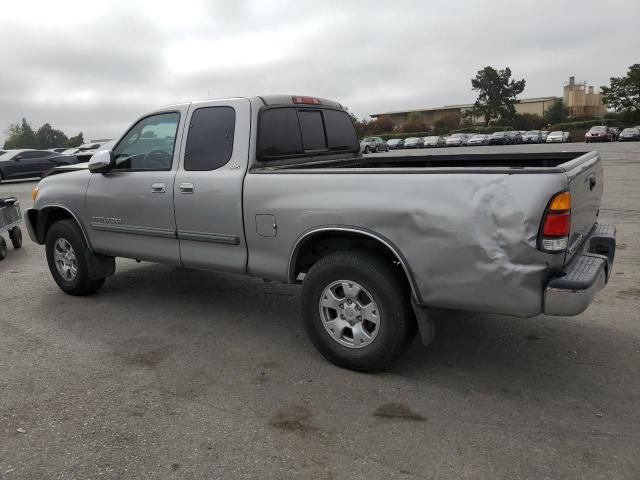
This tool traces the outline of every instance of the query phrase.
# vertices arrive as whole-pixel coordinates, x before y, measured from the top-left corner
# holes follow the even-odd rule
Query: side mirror
[[[93,173],[103,173],[109,170],[115,166],[115,159],[112,151],[108,150],[98,150],[90,159],[88,165],[88,169]]]

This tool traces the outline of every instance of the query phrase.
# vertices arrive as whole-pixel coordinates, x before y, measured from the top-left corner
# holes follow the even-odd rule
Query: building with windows
[[[589,116],[596,117],[602,117],[606,111],[602,99],[602,94],[594,92],[594,86],[587,86],[585,82],[576,82],[575,77],[571,76],[568,83],[564,87],[564,97],[553,96],[529,98],[521,98],[515,105],[516,112],[520,114],[533,114],[543,117],[547,110],[558,100],[563,100],[568,116],[577,117]],[[458,104],[439,107],[411,110],[405,110],[376,113],[369,115],[373,118],[388,116],[396,128],[400,128],[407,122],[409,118],[413,118],[417,115],[421,117],[427,126],[431,126],[442,117],[454,115],[460,118],[469,111],[475,125],[482,124],[485,120],[479,115],[474,115],[474,104]]]

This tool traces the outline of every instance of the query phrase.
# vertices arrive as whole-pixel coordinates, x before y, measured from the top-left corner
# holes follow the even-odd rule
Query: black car
[[[490,136],[489,141],[489,145],[508,145],[512,143],[511,137],[504,130],[500,132],[495,132]]]
[[[61,165],[68,165],[78,162],[74,156],[65,155],[61,155],[55,152],[43,150],[9,150],[0,155],[0,182],[4,180],[28,178],[40,177],[52,168]]]
[[[622,142],[627,141],[640,141],[640,129],[636,127],[634,128],[626,128],[620,133],[618,137],[618,141]]]
[[[522,136],[519,131],[506,131],[507,135],[510,137],[512,145],[513,144],[518,144],[522,143]]]

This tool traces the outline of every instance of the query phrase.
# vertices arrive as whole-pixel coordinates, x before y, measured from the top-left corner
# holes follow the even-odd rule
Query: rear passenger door
[[[245,272],[247,257],[243,223],[242,202],[243,183],[248,161],[250,126],[250,102],[246,99],[197,102],[192,104],[188,116],[179,169],[176,177],[174,194],[175,214],[181,261],[185,267],[209,269],[232,272]]]

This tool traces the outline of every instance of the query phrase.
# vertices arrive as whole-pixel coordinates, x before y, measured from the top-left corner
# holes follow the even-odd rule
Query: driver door
[[[176,233],[173,199],[174,184],[181,141],[181,133],[189,105],[183,105],[168,111],[154,114],[143,118],[136,123],[118,143],[113,150],[116,167],[105,173],[95,173],[91,175],[86,195],[87,214],[90,222],[90,236],[93,247],[97,252],[111,255],[176,265],[180,264],[179,245]]]

